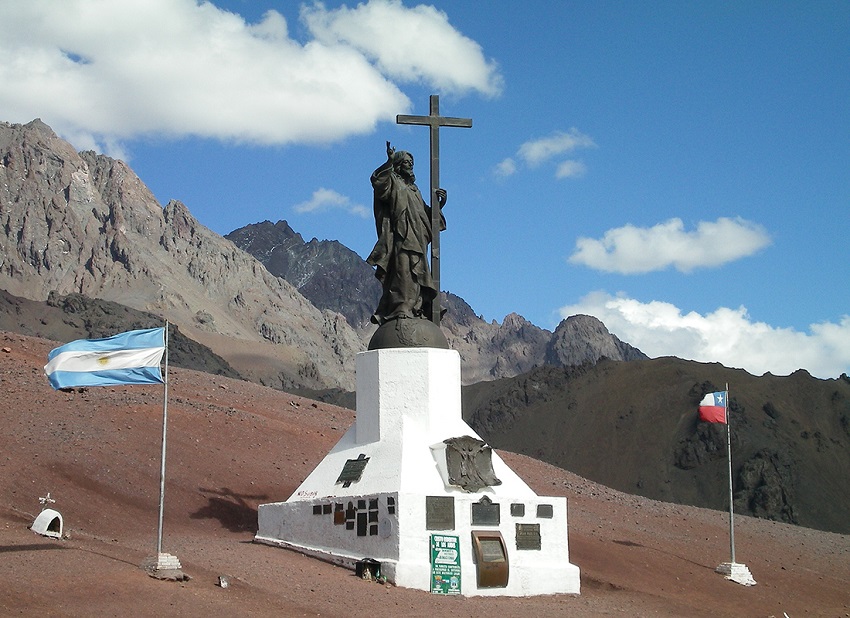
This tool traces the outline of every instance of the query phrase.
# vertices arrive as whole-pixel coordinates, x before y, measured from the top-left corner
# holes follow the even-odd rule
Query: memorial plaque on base
[[[455,526],[454,497],[449,496],[426,496],[426,529],[431,530],[453,530]]]
[[[360,454],[357,459],[348,459],[344,465],[342,470],[336,482],[337,484],[342,483],[345,488],[349,487],[354,482],[359,481],[369,460],[364,454]]]
[[[472,525],[481,525],[498,526],[500,523],[500,504],[491,502],[487,496],[484,496],[480,502],[471,504],[471,519]]]
[[[541,550],[541,545],[540,524],[522,524],[518,523],[516,526],[516,546],[518,550]]]

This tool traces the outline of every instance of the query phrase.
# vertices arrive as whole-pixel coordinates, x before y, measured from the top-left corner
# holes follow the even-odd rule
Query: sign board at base
[[[461,594],[461,574],[459,537],[455,536],[436,534],[432,534],[430,538],[431,558],[431,592],[437,594]]]

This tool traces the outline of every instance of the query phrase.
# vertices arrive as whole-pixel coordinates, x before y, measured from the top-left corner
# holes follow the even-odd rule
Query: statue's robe
[[[371,321],[380,324],[399,317],[420,317],[429,315],[432,302],[438,292],[432,279],[427,257],[427,247],[432,238],[431,209],[424,201],[415,183],[406,181],[393,170],[392,164],[388,161],[372,173],[371,180],[374,191],[374,211],[378,239],[366,262],[376,267],[376,277],[382,282],[383,294]],[[445,228],[445,219],[440,214],[441,230]]]

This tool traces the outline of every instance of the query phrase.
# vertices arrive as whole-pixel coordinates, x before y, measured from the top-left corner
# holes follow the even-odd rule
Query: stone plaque
[[[454,498],[450,496],[426,496],[426,530],[451,530],[455,529],[455,519]]]
[[[524,524],[518,523],[516,526],[516,546],[518,550],[541,550],[541,545],[540,524]]]
[[[549,519],[553,518],[553,506],[550,504],[539,504],[537,507],[537,518],[545,518]]]
[[[485,495],[479,502],[471,504],[471,521],[472,525],[485,525],[498,526],[500,523],[500,503],[494,503]]]
[[[360,454],[357,459],[351,459],[347,460],[336,482],[337,484],[342,483],[345,488],[349,487],[352,482],[358,482],[361,478],[363,472],[369,460],[364,454]]]

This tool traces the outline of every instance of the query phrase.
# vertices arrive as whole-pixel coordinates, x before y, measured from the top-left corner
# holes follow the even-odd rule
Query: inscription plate
[[[541,550],[541,545],[540,524],[522,524],[518,523],[516,526],[516,546],[518,550]]]
[[[486,504],[474,503],[472,506],[472,525],[491,525],[498,526],[500,523],[500,511],[499,504]]]
[[[537,518],[546,518],[550,519],[553,518],[553,506],[550,504],[539,504],[537,507]]]
[[[364,454],[360,454],[357,459],[351,459],[347,460],[336,482],[337,484],[342,483],[345,488],[349,487],[352,482],[358,482],[361,478],[363,472],[369,460]]]
[[[500,523],[500,503],[493,503],[485,496],[480,502],[471,504],[471,521],[472,525],[483,525],[498,526]]]
[[[454,498],[450,496],[426,496],[426,530],[451,530],[455,529],[455,519]]]

